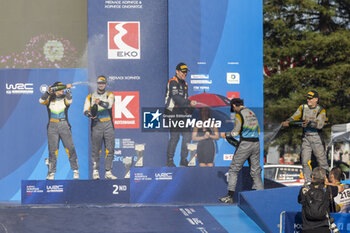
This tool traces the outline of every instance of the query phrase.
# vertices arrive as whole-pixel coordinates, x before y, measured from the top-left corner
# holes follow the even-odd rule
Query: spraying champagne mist
[[[90,83],[86,81],[80,81],[72,83],[73,86],[80,85],[90,85]]]
[[[279,132],[283,127],[283,125],[281,124],[271,131],[272,132],[265,133],[264,138],[264,144],[267,145],[271,143],[276,137]],[[291,121],[289,122],[289,126],[294,127],[302,127],[304,121],[296,120],[298,121]]]
[[[282,124],[279,125],[274,129],[270,132],[269,133],[265,133],[264,140],[264,144],[267,145],[271,143],[275,138],[282,127]]]

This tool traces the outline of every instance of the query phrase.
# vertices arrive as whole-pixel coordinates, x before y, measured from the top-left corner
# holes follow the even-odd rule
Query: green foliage
[[[320,104],[326,109],[330,125],[350,122],[350,17],[350,0],[344,0],[340,1],[326,0],[264,0],[264,62],[265,70],[269,71],[268,75],[264,77],[264,110],[265,122],[271,125],[282,122],[294,113],[300,104],[306,103],[306,93],[310,90],[317,90],[320,95]],[[289,145],[294,148],[300,144],[301,129],[285,129],[279,135],[275,143],[279,145]],[[329,141],[330,127],[325,129],[327,137],[325,142]]]

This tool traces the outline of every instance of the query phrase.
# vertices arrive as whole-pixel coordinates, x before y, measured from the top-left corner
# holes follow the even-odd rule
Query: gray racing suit
[[[102,95],[97,92],[92,93],[88,95],[85,101],[84,108],[84,115],[91,117],[91,108],[95,103],[96,99],[100,100],[98,107],[97,117],[94,119],[92,119],[91,126],[92,153],[92,166],[93,170],[99,170],[100,158],[102,146],[103,142],[104,143],[106,155],[105,160],[105,170],[108,171],[112,170],[113,163],[114,157],[115,139],[115,135],[114,128],[111,116],[111,110],[113,106],[114,102],[114,96],[112,92],[105,91]]]
[[[326,118],[326,110],[318,104],[315,108],[311,108],[306,104],[299,106],[297,110],[287,121],[308,120],[309,122],[307,127],[303,128],[303,132],[301,150],[301,157],[303,169],[303,173],[305,178],[305,183],[311,182],[311,170],[310,166],[311,160],[311,155],[313,151],[315,156],[320,167],[329,170],[327,159],[324,146],[320,136],[320,133],[325,124]]]
[[[39,100],[40,103],[47,106],[49,117],[49,123],[47,129],[48,140],[49,160],[49,173],[55,173],[57,164],[57,157],[59,146],[59,140],[61,139],[69,158],[70,165],[72,170],[78,170],[77,154],[76,153],[69,122],[67,117],[68,109],[72,101],[72,95],[68,90],[65,95],[58,97],[51,96],[48,92],[45,92]]]
[[[238,174],[247,159],[249,162],[250,170],[250,174],[253,180],[253,189],[259,190],[263,189],[263,184],[261,176],[260,155],[260,147],[259,138],[260,130],[257,117],[253,111],[245,107],[243,107],[235,116],[235,124],[234,129],[230,132],[225,134],[231,134],[232,137],[236,137],[240,135],[240,141],[239,145],[236,150],[231,162],[229,171],[228,186],[228,191],[235,191],[236,187]]]

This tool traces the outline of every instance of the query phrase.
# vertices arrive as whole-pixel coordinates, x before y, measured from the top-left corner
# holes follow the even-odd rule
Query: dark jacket
[[[331,195],[331,193],[333,197],[337,195],[338,193],[338,188],[335,186],[326,186],[323,184],[311,183],[310,186],[304,186],[301,188],[298,197],[298,203],[302,204],[302,212],[303,230],[307,230],[316,229],[320,227],[324,227],[329,225],[328,220],[329,219],[319,220],[310,220],[306,218],[305,213],[305,209],[306,200],[305,195],[310,188],[311,185],[312,186],[318,189],[324,189],[325,187],[326,195],[329,197],[327,206],[330,206]],[[330,213],[330,210],[327,212]]]
[[[186,82],[186,81],[180,79],[175,76],[171,79],[169,81],[167,85],[166,91],[165,106],[167,110],[173,113],[177,113],[182,114],[187,112],[189,107],[190,101],[188,98],[188,86]]]

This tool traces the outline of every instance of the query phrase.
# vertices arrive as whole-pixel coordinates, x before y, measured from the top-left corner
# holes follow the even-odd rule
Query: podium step
[[[196,167],[192,168],[186,167],[161,167],[159,168],[131,168],[130,179],[104,180],[23,180],[21,187],[22,204],[102,204],[125,203],[172,204],[219,204],[218,197],[225,195],[227,192],[227,178],[224,174],[228,171],[228,167],[220,167],[206,168]],[[234,201],[237,202],[239,192],[251,189],[252,182],[249,173],[249,168],[243,168],[238,176],[237,187],[235,194]]]

